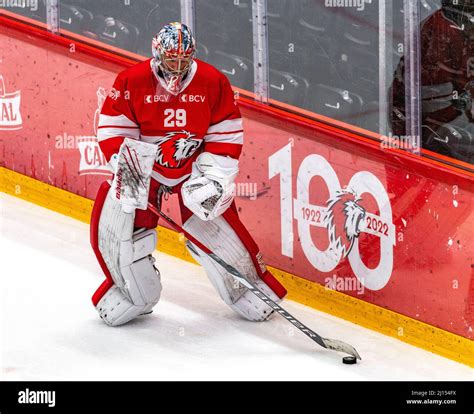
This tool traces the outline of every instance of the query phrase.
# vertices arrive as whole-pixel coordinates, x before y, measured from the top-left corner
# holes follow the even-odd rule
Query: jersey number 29
[[[165,115],[164,124],[165,127],[182,127],[186,126],[186,111],[183,109],[176,109],[167,108],[169,109],[165,109],[164,114]]]

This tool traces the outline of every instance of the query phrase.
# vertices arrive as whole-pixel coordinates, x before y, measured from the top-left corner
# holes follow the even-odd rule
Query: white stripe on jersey
[[[229,133],[243,130],[242,122],[242,118],[237,118],[235,119],[229,120],[225,120],[219,123],[213,125],[209,127],[207,133],[205,134],[222,133]]]
[[[122,114],[117,116],[113,116],[100,114],[98,127],[119,126],[128,127],[137,127],[138,129],[138,125],[136,124],[124,115]]]
[[[103,141],[110,138],[117,137],[126,137],[134,139],[139,139],[140,135],[139,129],[129,128],[123,128],[117,127],[119,128],[109,127],[104,127],[97,130],[97,137],[99,141]]]
[[[243,144],[243,134],[242,132],[239,132],[235,133],[230,133],[214,134],[206,135],[204,138],[206,142],[219,142],[226,143],[239,144]]]

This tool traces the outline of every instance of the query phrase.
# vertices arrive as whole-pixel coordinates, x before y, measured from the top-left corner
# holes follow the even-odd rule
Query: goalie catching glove
[[[234,181],[238,173],[238,160],[231,158],[204,152],[198,156],[192,167],[192,173],[188,181],[183,184],[181,191],[184,205],[202,220],[207,221],[212,220],[224,213],[231,204],[233,200],[236,186]]]

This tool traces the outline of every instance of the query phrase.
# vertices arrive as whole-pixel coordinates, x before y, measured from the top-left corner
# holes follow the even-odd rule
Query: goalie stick
[[[339,340],[322,337],[299,321],[283,308],[272,300],[236,269],[224,261],[184,229],[176,223],[161,210],[161,201],[163,190],[170,194],[170,189],[165,186],[161,185],[158,192],[157,207],[148,202],[148,208],[155,214],[164,219],[176,230],[181,233],[190,241],[202,250],[206,254],[225,269],[228,272],[239,282],[246,287],[261,300],[319,345],[324,348],[335,351],[346,353],[355,357],[361,359],[360,355],[354,347],[346,343]]]

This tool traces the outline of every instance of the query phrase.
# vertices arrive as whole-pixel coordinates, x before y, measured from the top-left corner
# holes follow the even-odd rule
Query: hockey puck
[[[343,357],[342,362],[345,364],[356,364],[357,362],[357,358],[354,356],[345,356],[347,357]]]

